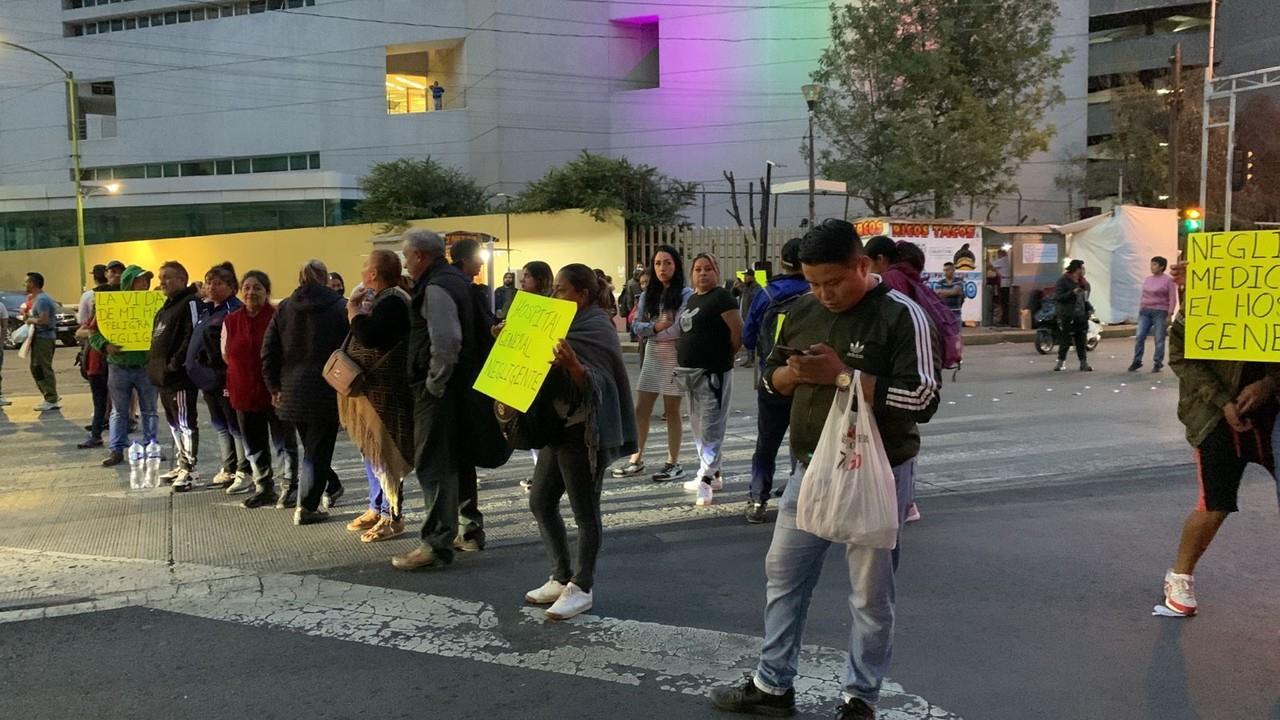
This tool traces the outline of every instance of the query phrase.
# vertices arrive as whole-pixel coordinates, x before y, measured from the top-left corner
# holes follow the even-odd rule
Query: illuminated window
[[[429,108],[428,100],[430,96],[428,74],[429,53],[425,51],[390,53],[386,56],[386,70],[385,83],[388,114],[425,113]]]

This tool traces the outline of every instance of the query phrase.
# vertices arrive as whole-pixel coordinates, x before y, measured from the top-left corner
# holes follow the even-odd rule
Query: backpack
[[[963,358],[963,342],[959,325],[950,309],[934,291],[921,283],[912,281],[907,284],[911,290],[910,296],[924,311],[931,320],[938,333],[940,344],[942,345],[943,369],[959,369]]]
[[[780,300],[775,298],[766,284],[760,289],[768,299],[762,318],[757,340],[757,357],[766,358],[771,354],[782,325],[790,308],[802,297],[808,292],[800,292]]]

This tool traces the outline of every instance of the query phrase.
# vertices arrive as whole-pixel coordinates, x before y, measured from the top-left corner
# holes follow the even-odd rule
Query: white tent
[[[1143,281],[1150,273],[1150,258],[1162,255],[1172,263],[1177,256],[1177,210],[1124,205],[1114,208],[1111,212],[1068,224],[1051,227],[1066,237],[1066,258],[1083,260],[1091,289],[1090,300],[1100,321],[1109,324],[1137,322]]]

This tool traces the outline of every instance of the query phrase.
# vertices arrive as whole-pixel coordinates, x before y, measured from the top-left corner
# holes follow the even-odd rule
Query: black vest
[[[475,327],[474,310],[469,289],[469,282],[462,272],[442,259],[437,259],[415,285],[412,297],[410,334],[408,344],[408,364],[409,382],[414,383],[424,381],[428,376],[431,354],[431,343],[425,309],[427,302],[427,286],[435,285],[447,293],[456,307],[462,334],[462,344],[458,362],[449,382],[450,386],[463,385],[469,387],[478,375],[481,366]]]

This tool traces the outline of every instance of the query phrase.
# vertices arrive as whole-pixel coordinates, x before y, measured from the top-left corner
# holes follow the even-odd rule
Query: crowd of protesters
[[[488,459],[482,440],[493,405],[472,388],[520,293],[569,301],[576,309],[566,337],[555,346],[548,376],[526,416],[538,419],[532,475],[521,482],[549,559],[549,577],[524,597],[556,621],[591,610],[603,530],[601,499],[606,471],[621,479],[646,474],[655,483],[687,477],[679,456],[684,398],[697,460],[685,486],[704,507],[724,488],[721,468],[737,353],[756,369],[757,432],[746,511],[750,523],[764,523],[782,440],[789,430],[792,479],[782,493],[766,563],[767,595],[763,643],[756,668],[741,684],[714,689],[711,702],[724,711],[783,716],[794,712],[797,663],[810,597],[831,542],[798,527],[797,510],[805,469],[821,440],[824,419],[837,393],[861,391],[874,413],[892,475],[899,526],[919,516],[913,499],[920,431],[939,406],[943,353],[939,318],[958,325],[963,292],[950,263],[936,292],[923,282],[924,255],[918,246],[878,236],[863,244],[851,223],[830,219],[782,245],[781,272],[761,284],[751,271],[727,279],[716,255],[699,252],[688,266],[677,247],[660,245],[616,293],[606,273],[575,262],[557,270],[537,259],[506,275],[491,295],[474,281],[483,265],[478,244],[416,229],[404,233],[399,253],[382,248],[369,253],[354,289],[317,259],[302,265],[295,286],[273,305],[271,277],[256,269],[238,275],[230,263],[215,264],[195,283],[182,263],[169,261],[152,271],[120,262],[93,268],[96,286],[80,300],[81,369],[93,396],[93,417],[81,448],[107,447],[104,467],[122,464],[133,433],[142,445],[158,442],[157,406],[163,408],[172,441],[172,468],[162,478],[180,493],[198,485],[200,395],[218,441],[217,472],[205,485],[246,496],[244,508],[289,508],[296,526],[323,522],[345,491],[332,463],[340,431],[359,449],[368,490],[367,508],[345,526],[367,544],[405,534],[404,483],[412,476],[421,487],[424,518],[415,547],[390,559],[401,570],[447,567],[458,553],[483,550],[486,536],[475,468],[500,466],[511,453]],[[1196,615],[1193,570],[1235,504],[1242,472],[1251,461],[1276,472],[1273,448],[1280,378],[1275,364],[1187,359],[1182,315],[1170,326],[1170,364],[1180,378],[1179,414],[1196,455],[1203,497],[1184,523],[1181,541],[1164,583],[1166,613]],[[873,719],[894,643],[895,575],[902,550],[848,546],[851,626],[840,719]],[[166,299],[154,319],[150,350],[124,350],[103,333],[95,317],[96,293],[151,289],[154,280]],[[1156,333],[1155,372],[1162,368],[1164,336],[1183,280],[1182,268],[1157,257],[1142,297],[1143,324],[1130,371],[1141,367],[1146,331]],[[37,272],[28,274],[34,376],[46,411],[59,403],[52,365],[53,305]],[[1062,370],[1070,344],[1088,371],[1083,324],[1090,310],[1083,263],[1074,261],[1055,288]],[[645,448],[658,399],[668,431],[665,463],[647,474]],[[619,340],[619,323],[641,346],[641,363],[634,394]],[[335,383],[331,376],[335,356],[359,370],[359,392]],[[560,505],[566,495],[577,527],[576,552],[572,552]],[[930,301],[942,308],[940,316],[922,309]]]

